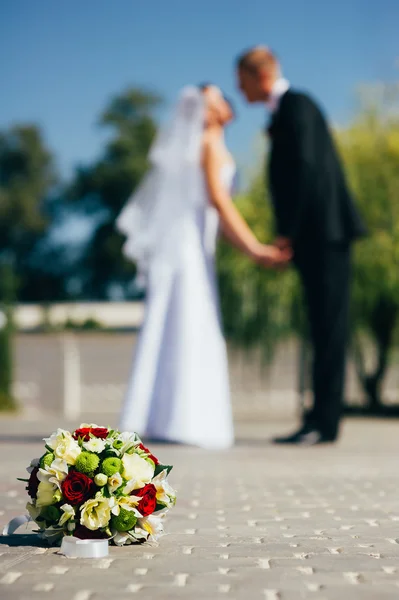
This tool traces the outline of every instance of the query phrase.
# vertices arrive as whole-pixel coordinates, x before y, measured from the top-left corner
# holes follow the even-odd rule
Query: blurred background
[[[399,415],[399,54],[397,39],[399,4],[394,0],[282,1],[203,0],[194,4],[177,0],[147,2],[91,0],[62,3],[1,0],[0,5],[0,41],[2,86],[0,107],[0,410],[35,419],[44,412],[73,419],[89,415],[99,421],[119,413],[138,330],[142,321],[144,294],[135,283],[135,267],[121,255],[123,239],[115,230],[115,219],[148,167],[146,155],[153,136],[182,86],[211,80],[221,87],[234,101],[239,118],[229,128],[227,141],[239,165],[238,206],[261,241],[273,239],[273,226],[263,171],[267,140],[263,133],[268,118],[264,109],[245,106],[237,91],[233,67],[235,56],[248,46],[263,42],[278,52],[286,78],[317,98],[329,116],[355,194],[371,234],[356,246],[352,312],[352,339],[346,391],[348,413]],[[221,242],[218,260],[224,324],[229,348],[235,418],[248,420],[295,414],[309,401],[307,379],[309,359],[300,290],[294,271],[267,274]]]

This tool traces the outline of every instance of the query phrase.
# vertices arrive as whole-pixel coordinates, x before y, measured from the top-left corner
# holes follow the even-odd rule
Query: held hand
[[[282,268],[288,265],[291,259],[293,254],[291,248],[287,248],[281,249],[274,245],[267,245],[259,244],[255,251],[253,255],[254,260],[263,266],[267,268]]]
[[[274,245],[281,250],[290,249],[292,249],[292,243],[290,239],[289,238],[280,236],[279,238],[278,236],[274,242]]]

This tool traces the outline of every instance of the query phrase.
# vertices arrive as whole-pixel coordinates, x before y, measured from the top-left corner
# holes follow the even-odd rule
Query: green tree
[[[25,292],[32,287],[37,290],[37,283],[31,283],[35,276],[35,267],[30,261],[37,245],[45,234],[50,220],[46,208],[46,202],[56,181],[52,157],[44,142],[43,137],[38,127],[34,125],[19,125],[0,132],[0,258],[12,266],[18,285],[18,299],[29,299]]]
[[[15,279],[10,265],[4,263],[0,265],[0,411],[16,409],[16,404],[12,392],[13,370],[13,360],[12,337],[13,324],[12,317],[12,306],[14,301],[15,289]]]
[[[292,326],[300,324],[297,317],[299,298],[297,278],[292,268],[280,273],[260,267],[238,252],[226,243],[219,244],[218,259],[219,281],[224,328],[227,337],[233,344],[247,348],[262,348],[265,359],[270,359],[277,342],[292,332]],[[247,192],[238,197],[236,203],[238,208],[260,241],[271,243],[274,237],[274,222],[271,207],[264,184],[264,176],[259,175]]]
[[[84,295],[91,298],[108,298],[113,285],[126,291],[135,273],[134,265],[124,259],[121,250],[124,238],[115,230],[115,220],[126,201],[141,180],[148,166],[147,155],[156,130],[154,112],[162,101],[156,94],[136,88],[131,88],[114,98],[100,119],[100,125],[111,128],[112,136],[101,159],[88,168],[78,170],[70,195],[81,211],[92,217],[95,225],[82,260],[79,266],[84,282]]]
[[[395,330],[399,321],[399,119],[393,108],[398,97],[396,86],[384,86],[377,89],[381,94],[379,101],[364,110],[353,126],[338,133],[338,139],[352,185],[369,228],[369,237],[356,246],[352,320],[353,328],[353,346],[358,374],[370,407],[374,411],[383,409],[381,390],[395,339]],[[374,351],[375,360],[373,367],[367,366],[366,356],[370,353],[370,349]]]

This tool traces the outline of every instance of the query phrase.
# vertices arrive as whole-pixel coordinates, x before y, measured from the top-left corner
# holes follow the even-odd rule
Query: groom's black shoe
[[[313,427],[309,425],[304,425],[300,430],[289,436],[283,437],[278,437],[273,439],[272,442],[275,444],[286,445],[291,445],[312,446],[325,443],[331,443],[335,441],[334,437],[324,435],[319,431]]]

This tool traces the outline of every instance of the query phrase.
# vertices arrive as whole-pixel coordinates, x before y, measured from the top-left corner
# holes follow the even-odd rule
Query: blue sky
[[[399,2],[395,0],[316,0],[201,0],[141,0],[71,0],[62,3],[51,0],[0,0],[0,45],[2,84],[0,104],[0,128],[19,122],[38,122],[43,128],[48,144],[57,156],[59,169],[67,177],[75,165],[89,162],[100,154],[106,133],[97,126],[98,116],[112,96],[132,84],[154,88],[166,98],[165,110],[183,84],[212,80],[221,86],[235,101],[239,119],[229,130],[228,141],[240,164],[248,166],[254,161],[254,141],[266,118],[263,109],[245,106],[236,89],[232,64],[237,53],[248,46],[265,42],[278,52],[286,75],[294,85],[308,90],[319,99],[334,123],[346,124],[355,110],[354,90],[359,82],[396,78],[395,62],[398,56],[397,27],[399,20]]]

